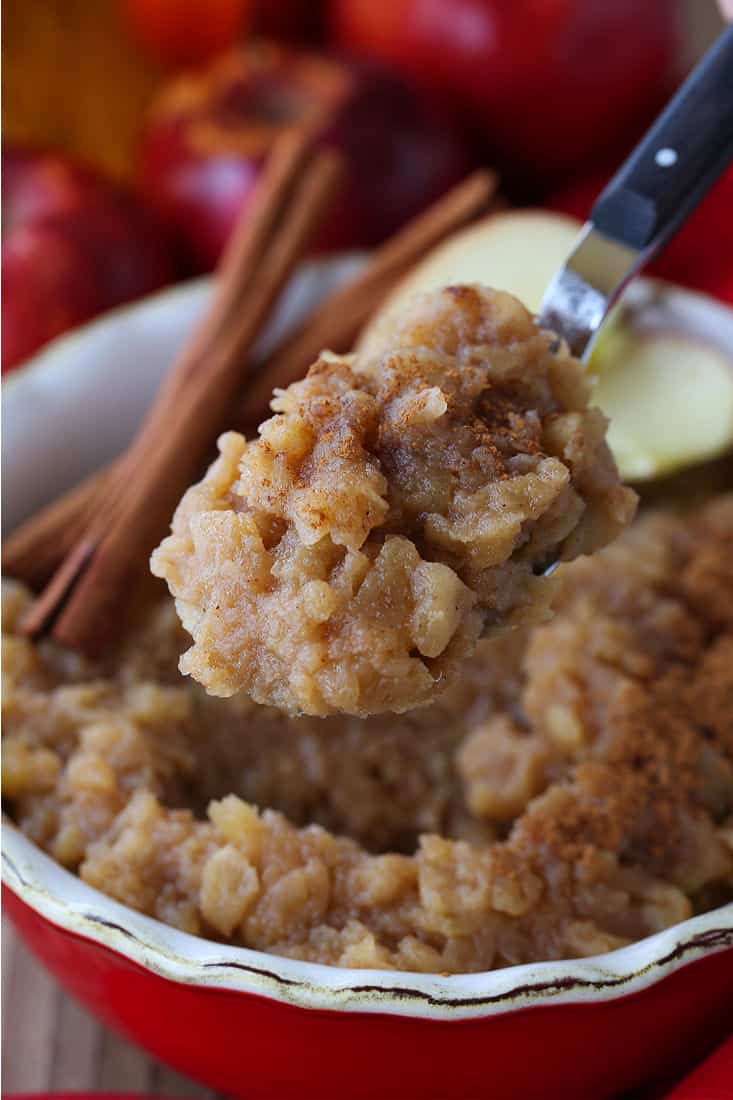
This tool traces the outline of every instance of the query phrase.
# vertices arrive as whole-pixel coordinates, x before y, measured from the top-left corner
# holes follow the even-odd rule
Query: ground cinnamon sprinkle
[[[733,897],[733,495],[692,511],[650,513],[606,551],[562,569],[554,620],[510,636],[506,645],[483,641],[452,691],[419,712],[369,718],[291,719],[242,697],[214,700],[175,671],[181,636],[171,602],[153,605],[103,668],[44,642],[38,647],[11,632],[27,598],[16,584],[5,590],[3,782],[7,805],[22,828],[60,861],[123,902],[197,934],[327,963],[444,972],[470,971],[534,960],[594,954],[634,940]]]
[[[192,642],[180,666],[217,696],[247,691],[255,701],[306,714],[402,712],[431,702],[460,671],[481,632],[544,619],[552,583],[539,575],[550,561],[592,551],[616,535],[633,515],[635,495],[622,486],[605,440],[605,418],[588,404],[589,389],[580,364],[552,343],[517,299],[481,286],[452,287],[417,300],[380,353],[369,357],[323,355],[304,380],[275,395],[272,417],[250,443],[232,432],[220,441],[221,455],[202,482],[184,495],[168,536],[150,559],[153,572],[167,581]]]

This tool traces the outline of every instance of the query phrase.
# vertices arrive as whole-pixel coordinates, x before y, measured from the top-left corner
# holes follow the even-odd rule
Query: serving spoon
[[[664,248],[733,159],[733,26],[722,32],[598,198],[563,265],[547,286],[538,315],[538,325],[561,336],[575,356],[587,362],[602,324],[621,293],[646,264]],[[558,561],[536,567],[535,573],[548,576],[558,566]]]
[[[733,159],[733,27],[728,27],[716,40],[596,201],[565,262],[548,285],[539,310],[538,324],[561,335],[574,355],[586,361],[605,317],[631,279],[664,248]]]

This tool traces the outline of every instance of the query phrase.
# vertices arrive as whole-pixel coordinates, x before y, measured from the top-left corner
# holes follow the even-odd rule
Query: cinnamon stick
[[[420,259],[445,238],[482,213],[494,202],[496,179],[492,172],[479,170],[412,221],[373,254],[366,268],[347,285],[333,292],[289,339],[273,354],[250,385],[231,423],[249,433],[267,415],[273,386],[285,386],[303,375],[324,347],[340,353],[349,350],[364,324],[394,287]],[[22,524],[7,539],[2,548],[2,566],[5,573],[24,581],[36,590],[46,584],[95,515],[108,490],[110,475],[122,463],[120,459],[98,472]]]
[[[331,153],[310,154],[307,135],[289,135],[276,146],[246,218],[240,222],[223,262],[212,306],[199,330],[164,383],[133,444],[115,468],[114,491],[107,494],[99,512],[24,620],[22,630],[34,636],[53,623],[53,637],[64,644],[95,655],[116,631],[122,611],[152,549],[165,530],[180,495],[197,474],[215,436],[225,424],[248,363],[251,346],[289,276],[309,244],[337,182],[340,165]]]
[[[2,555],[2,573],[24,582],[36,590],[46,584],[93,517],[111,476],[113,464],[99,470],[31,517],[13,531],[3,544]]]

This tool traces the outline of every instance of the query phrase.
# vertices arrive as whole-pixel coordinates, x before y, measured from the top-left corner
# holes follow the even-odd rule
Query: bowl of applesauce
[[[200,1082],[234,1096],[342,1098],[611,1097],[651,1080],[677,1050],[681,1066],[728,1032],[733,970],[733,482],[726,457],[643,491],[639,517],[608,549],[560,567],[553,617],[480,642],[446,692],[419,709],[396,713],[292,717],[242,695],[214,698],[177,668],[187,640],[164,584],[152,580],[109,653],[84,658],[47,641],[32,643],[16,629],[31,593],[11,576],[4,580],[3,877],[6,910],[29,945],[65,986],[109,1023]],[[205,307],[211,287],[205,279],[123,308],[52,344],[8,381],[2,410],[5,533],[125,448],[169,363]],[[306,265],[294,280],[260,350],[262,355],[320,297],[362,261],[351,257]],[[709,323],[712,340],[733,350],[730,310],[677,290]]]

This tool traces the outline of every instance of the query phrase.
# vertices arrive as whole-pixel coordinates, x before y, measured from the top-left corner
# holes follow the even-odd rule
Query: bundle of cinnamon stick
[[[176,504],[186,487],[201,474],[219,431],[233,426],[250,434],[266,414],[272,389],[302,377],[324,348],[344,353],[388,293],[419,259],[445,237],[490,207],[497,184],[491,171],[476,172],[379,248],[356,278],[330,295],[255,375],[251,350],[295,267],[307,249],[340,179],[340,166],[333,154],[314,151],[306,134],[287,134],[274,149],[254,200],[234,234],[221,264],[208,313],[171,369],[134,440],[124,455],[19,527],[3,546],[3,571],[41,590],[21,628],[32,637],[49,630],[57,641],[93,656],[118,632],[123,611],[146,568],[150,552],[165,533]]]

